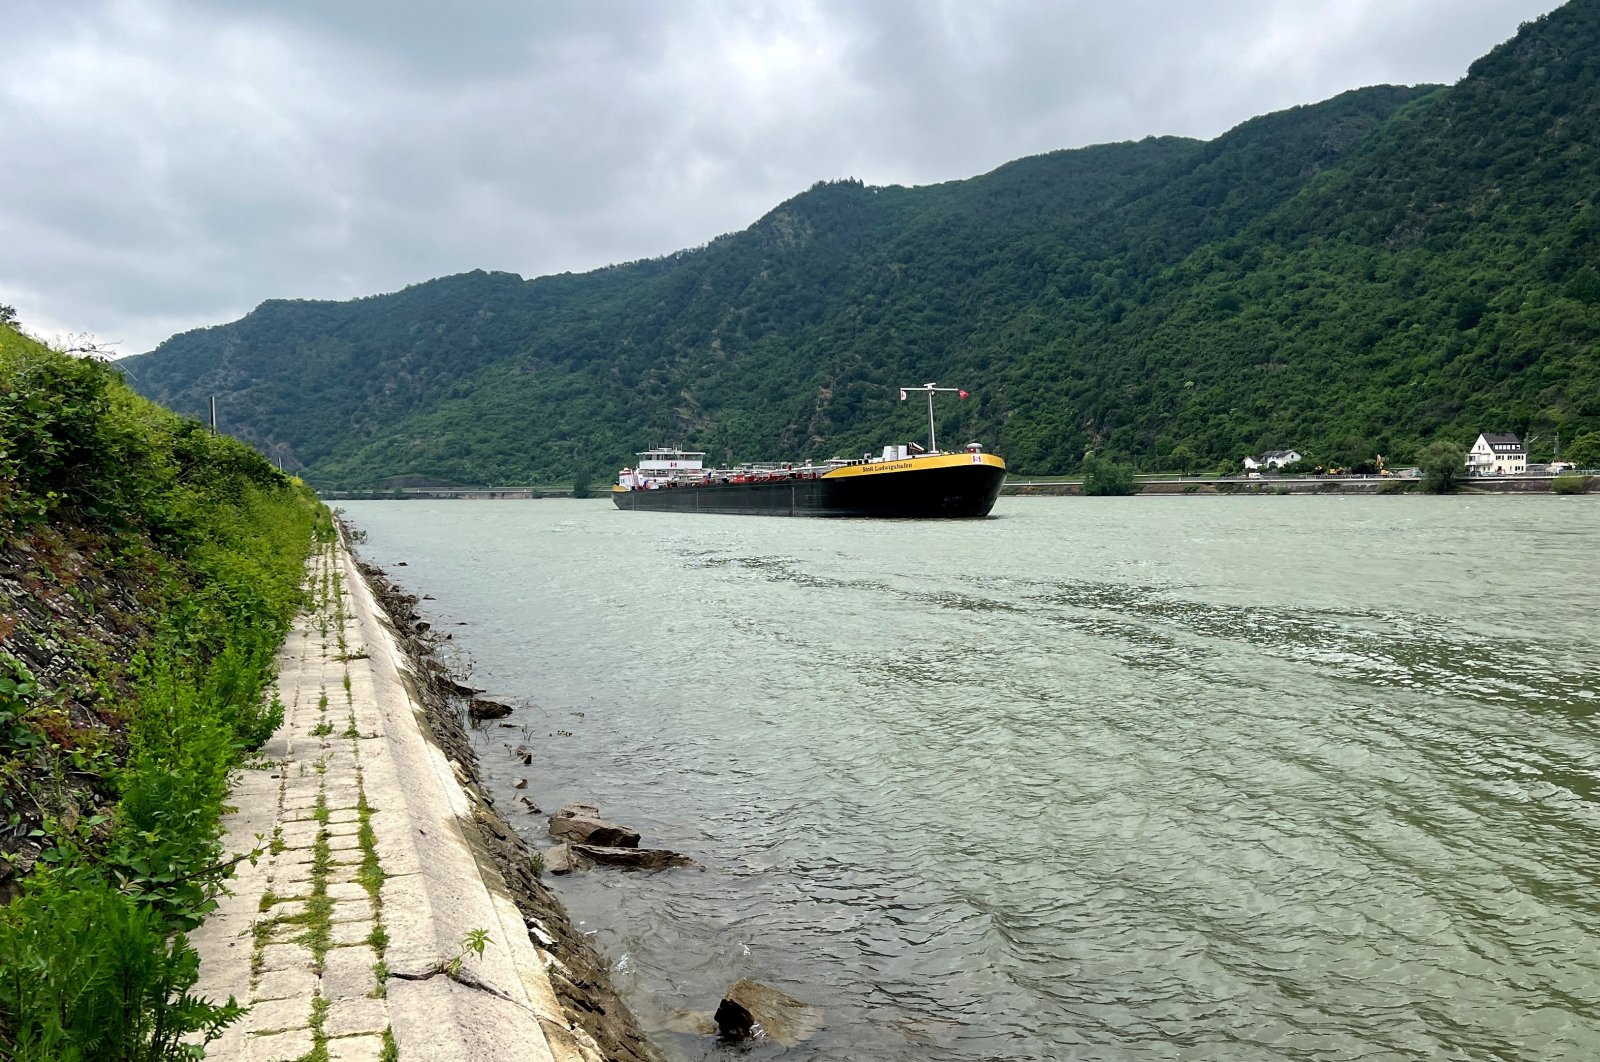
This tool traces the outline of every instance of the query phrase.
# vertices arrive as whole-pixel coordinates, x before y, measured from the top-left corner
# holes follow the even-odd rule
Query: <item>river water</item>
[[[991,519],[973,522],[865,522],[616,512],[607,501],[347,503],[347,516],[371,536],[359,551],[408,587],[493,694],[527,700],[513,727],[478,732],[485,775],[502,809],[526,794],[547,810],[580,799],[708,867],[646,874],[603,870],[550,880],[613,965],[617,985],[672,1059],[726,1058],[727,1050],[686,1031],[681,1012],[713,1009],[727,982],[750,976],[824,1009],[826,1028],[804,1045],[755,1051],[784,1059],[1592,1059],[1600,1057],[1600,656],[1595,637],[1600,508],[1584,497],[1293,497],[1002,499]],[[543,816],[522,815],[530,841],[548,845]],[[525,741],[539,750],[529,768],[507,750]]]

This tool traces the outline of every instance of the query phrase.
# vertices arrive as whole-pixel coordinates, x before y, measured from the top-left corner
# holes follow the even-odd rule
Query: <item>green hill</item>
[[[1074,470],[1088,450],[1170,468],[1181,447],[1210,464],[1285,445],[1343,464],[1381,453],[1403,460],[1435,436],[1467,442],[1480,430],[1520,430],[1548,442],[1600,427],[1595,342],[1600,320],[1596,192],[1600,187],[1600,0],[1578,0],[1520,30],[1452,87],[1369,88],[1247,122],[1211,142],[1161,137],[1021,159],[984,176],[916,189],[821,182],[741,231],[663,259],[529,281],[507,274],[468,273],[349,303],[268,302],[237,323],[180,335],[127,364],[136,387],[195,416],[218,394],[223,428],[259,445],[320,486],[360,486],[407,473],[462,483],[539,481],[612,470],[645,446],[684,443],[722,460],[828,456],[922,435],[920,411],[894,401],[897,386],[931,380],[968,387],[975,400],[942,411],[941,439],[979,438],[1024,473]]]

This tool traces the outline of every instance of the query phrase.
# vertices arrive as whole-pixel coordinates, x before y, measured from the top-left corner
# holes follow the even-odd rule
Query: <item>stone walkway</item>
[[[300,616],[280,653],[277,689],[286,721],[248,769],[242,771],[230,799],[237,809],[225,819],[228,852],[262,851],[255,864],[242,863],[219,907],[191,937],[203,960],[197,994],[219,1000],[232,995],[251,1010],[207,1049],[207,1059],[271,1062],[325,1057],[330,1061],[512,1060],[534,1062],[598,1059],[599,1051],[564,1018],[545,971],[552,958],[530,943],[524,923],[470,827],[471,808],[450,765],[430,739],[405,681],[410,670],[347,551],[332,545],[316,556],[307,573],[313,606]]]

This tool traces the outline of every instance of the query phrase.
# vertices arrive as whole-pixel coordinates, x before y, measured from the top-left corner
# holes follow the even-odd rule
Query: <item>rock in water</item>
[[[810,1038],[821,1028],[822,1012],[793,998],[778,990],[750,980],[741,980],[729,985],[714,1016],[721,1038],[738,1041],[761,1033],[782,1046],[790,1046]]]
[[[737,1041],[746,1039],[754,1035],[758,1024],[751,1012],[741,1005],[725,997],[720,1003],[713,1016],[717,1027],[718,1035],[725,1040]]]
[[[691,858],[669,850],[659,849],[612,847],[587,844],[571,844],[572,850],[598,863],[644,869],[663,869],[669,867],[689,867],[704,870],[703,866]]]
[[[633,848],[638,846],[641,836],[636,832],[610,822],[600,817],[598,806],[574,803],[563,806],[550,817],[549,830],[553,836],[576,842],[608,847]]]
[[[468,713],[474,720],[484,720],[503,717],[512,713],[512,708],[504,704],[483,698],[473,697],[469,703]]]
[[[543,854],[542,862],[543,870],[553,875],[565,875],[576,869],[582,869],[585,864],[580,856],[576,855],[571,844],[563,842],[546,850]]]

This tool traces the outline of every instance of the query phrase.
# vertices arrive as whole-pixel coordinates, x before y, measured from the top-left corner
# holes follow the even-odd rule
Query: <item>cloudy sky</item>
[[[537,276],[669,253],[741,228],[817,180],[856,176],[870,184],[923,184],[972,176],[1033,153],[1161,133],[1210,138],[1250,117],[1375,83],[1455,82],[1474,59],[1557,5],[1556,0],[792,0],[771,3],[698,0],[433,0],[8,0],[0,93],[0,303],[14,305],[25,328],[47,339],[88,334],[126,354],[147,351],[175,332],[236,319],[268,297],[351,298],[477,267]]]

